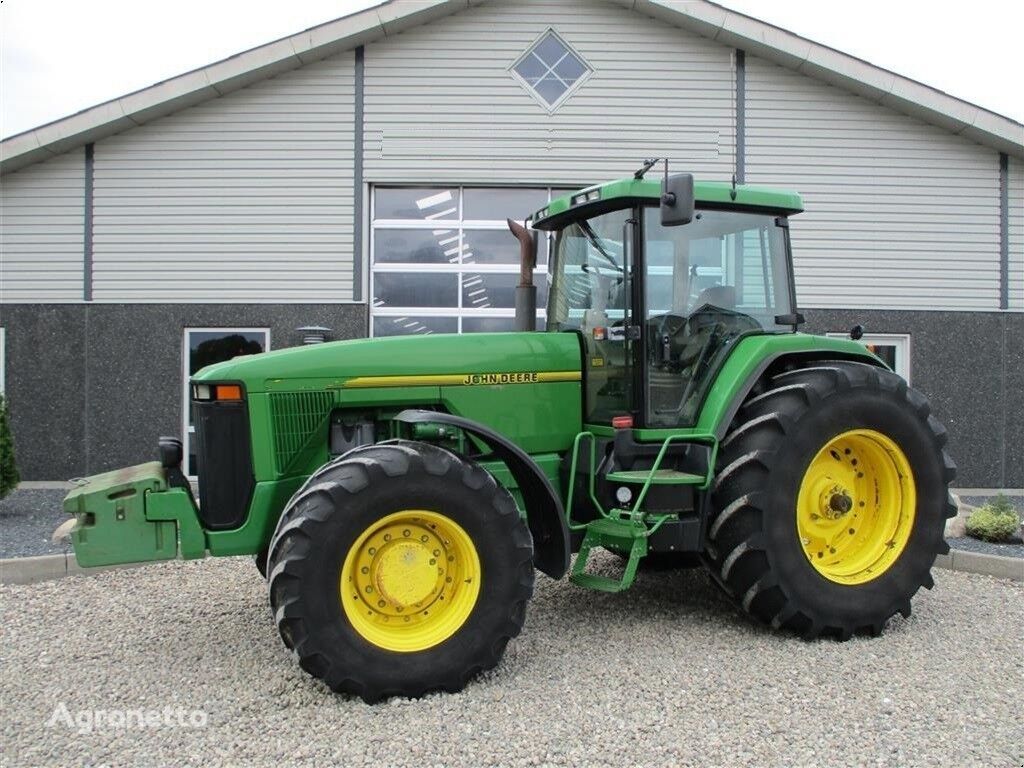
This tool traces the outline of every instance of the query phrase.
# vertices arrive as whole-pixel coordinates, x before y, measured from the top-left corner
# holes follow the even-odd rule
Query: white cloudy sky
[[[255,46],[372,5],[375,0],[178,0],[158,3],[141,0],[0,0],[0,136],[9,136]],[[1024,44],[1024,4],[1016,0],[975,0],[968,4],[926,0],[849,0],[840,3],[815,0],[720,0],[727,7],[760,18],[1015,119],[1024,123],[1024,88],[1021,84],[1020,52]]]

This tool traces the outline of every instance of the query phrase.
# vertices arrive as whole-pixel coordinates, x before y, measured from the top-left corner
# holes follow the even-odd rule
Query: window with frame
[[[572,94],[594,71],[586,60],[553,30],[549,28],[516,61],[510,68],[512,74],[540,104],[550,111],[554,110]]]
[[[911,336],[907,334],[895,334],[881,333],[869,334],[865,333],[858,341],[881,360],[906,381],[910,384],[911,364]],[[839,338],[849,338],[849,333],[828,333],[828,337]]]
[[[237,356],[261,353],[270,350],[270,328],[186,328],[183,337],[183,438],[186,473],[191,479],[197,476],[196,456],[193,447],[195,431],[189,387],[189,381],[193,375],[206,366],[230,360]]]
[[[515,288],[519,281],[520,245],[507,228],[506,218],[521,220],[568,190],[547,187],[533,188],[453,187],[375,187],[372,194],[371,281],[371,336],[504,331],[513,330]],[[548,287],[547,268],[549,244],[547,237],[540,237],[535,283],[538,287],[538,324],[543,324]]]

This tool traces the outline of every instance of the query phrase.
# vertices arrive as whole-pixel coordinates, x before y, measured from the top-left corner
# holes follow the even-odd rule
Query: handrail
[[[707,491],[713,479],[715,463],[717,459],[718,445],[717,438],[713,435],[678,434],[668,436],[664,441],[641,489],[629,512],[629,520],[643,521],[642,504],[646,497],[670,445],[674,442],[702,443],[709,445],[711,449],[704,481],[698,488]],[[578,523],[573,520],[572,516],[580,448],[583,441],[588,439],[590,448],[589,463],[588,492],[590,500],[602,518],[613,519],[616,515],[606,511],[597,499],[595,490],[596,470],[596,436],[590,431],[581,431],[576,436],[573,443],[571,466],[565,506],[567,524],[570,530],[577,531],[586,529],[588,523]],[[657,516],[650,535],[668,519],[663,516]],[[625,510],[621,510],[617,516],[622,517]]]
[[[572,455],[572,460],[567,491],[567,497],[565,506],[567,526],[572,530],[576,531],[586,529],[587,523],[575,523],[572,518],[572,510],[575,493],[575,481],[577,472],[579,448],[582,438],[590,438],[590,453],[588,487],[589,498],[603,518],[609,517],[596,498],[595,485],[596,436],[588,431],[581,431],[574,439]]]

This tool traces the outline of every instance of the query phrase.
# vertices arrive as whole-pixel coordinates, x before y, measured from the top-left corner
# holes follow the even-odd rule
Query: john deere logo
[[[535,372],[521,372],[519,373],[501,373],[479,374],[470,374],[463,377],[462,385],[493,385],[512,384],[535,383],[539,382],[539,375]]]

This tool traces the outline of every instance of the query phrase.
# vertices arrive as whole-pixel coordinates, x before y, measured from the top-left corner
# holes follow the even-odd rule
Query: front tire
[[[705,555],[713,579],[748,613],[763,622],[813,638],[825,633],[845,640],[858,631],[878,635],[892,614],[910,615],[910,600],[920,587],[933,586],[930,570],[937,554],[949,551],[943,536],[945,519],[957,513],[948,490],[956,469],[945,450],[947,432],[931,414],[927,400],[893,373],[865,364],[834,362],[775,375],[767,389],[745,403],[721,446]]]
[[[509,640],[520,633],[533,586],[532,540],[510,494],[480,466],[442,448],[422,443],[396,441],[359,449],[329,465],[290,502],[271,544],[269,562],[270,600],[281,637],[298,658],[301,667],[338,692],[354,694],[371,703],[392,696],[419,697],[432,690],[460,691],[475,674],[497,665]]]

